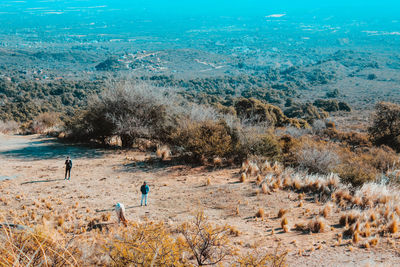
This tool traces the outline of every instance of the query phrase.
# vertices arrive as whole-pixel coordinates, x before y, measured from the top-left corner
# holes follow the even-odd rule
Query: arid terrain
[[[24,1],[0,0],[0,266],[204,266],[332,266],[400,266],[400,19],[400,4],[389,0],[372,1],[352,0],[319,1],[207,0],[198,1],[54,0],[36,0]],[[150,186],[148,206],[140,206],[141,186],[145,180]],[[65,160],[68,155],[73,159],[72,180],[64,180]],[[117,214],[121,202],[126,209],[126,223],[122,209]]]
[[[218,168],[177,165],[169,161],[162,162],[152,154],[142,152],[118,150],[113,151],[61,144],[52,138],[37,136],[22,136],[0,135],[0,198],[0,208],[6,212],[9,222],[13,222],[12,214],[26,212],[30,213],[37,206],[37,218],[48,212],[66,217],[66,226],[79,228],[93,218],[110,213],[110,222],[117,222],[112,208],[117,201],[126,205],[128,221],[142,222],[146,220],[163,221],[172,227],[190,219],[195,212],[201,210],[216,224],[228,224],[241,232],[230,240],[244,252],[255,245],[273,251],[280,242],[282,251],[288,251],[287,262],[290,266],[394,266],[400,264],[399,251],[399,232],[390,237],[382,237],[376,247],[366,249],[348,239],[338,243],[337,235],[344,230],[338,226],[340,212],[333,209],[327,217],[329,224],[325,233],[304,233],[294,230],[294,224],[304,222],[318,216],[324,207],[324,203],[319,203],[312,194],[307,194],[302,201],[298,193],[288,190],[278,190],[263,194],[255,181],[256,177],[250,177],[243,183],[239,182],[239,168]],[[150,186],[149,202],[147,207],[140,207],[140,198],[139,187],[146,180]],[[67,155],[71,156],[74,163],[71,181],[64,181],[64,159]],[[281,227],[281,218],[277,217],[279,209],[287,209],[287,217],[291,230],[285,234]],[[263,219],[254,216],[260,208],[264,209],[265,215]]]

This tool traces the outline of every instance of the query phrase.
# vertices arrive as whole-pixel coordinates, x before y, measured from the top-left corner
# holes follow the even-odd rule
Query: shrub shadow
[[[32,160],[33,161],[38,160],[58,158],[63,158],[68,155],[72,157],[72,159],[81,158],[93,158],[102,156],[105,152],[103,150],[81,145],[60,143],[55,140],[50,140],[46,139],[46,140],[35,141],[24,144],[24,146],[12,149],[0,151],[0,155],[5,157],[28,160]]]

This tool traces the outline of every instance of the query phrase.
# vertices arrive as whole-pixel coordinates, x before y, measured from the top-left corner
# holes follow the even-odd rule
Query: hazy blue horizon
[[[106,0],[70,0],[66,1],[56,0],[41,0],[13,1],[8,0],[0,2],[0,12],[7,12],[25,14],[35,14],[43,18],[44,15],[56,15],[71,14],[77,17],[82,16],[82,12],[94,13],[99,12],[117,13],[122,12],[129,12],[134,15],[149,16],[163,16],[168,17],[173,15],[177,15],[186,17],[195,16],[258,16],[267,15],[270,13],[319,13],[327,15],[346,16],[350,15],[374,18],[378,18],[390,16],[393,18],[400,17],[400,1],[386,0],[379,1],[373,0],[358,0],[317,1],[313,0],[297,1],[289,0],[273,1],[251,0],[209,0],[195,1],[173,0],[164,1],[158,0],[137,0],[133,1],[125,0],[118,0],[114,1]]]
[[[9,35],[30,37],[37,42],[49,40],[62,42],[73,37],[77,40],[84,40],[94,41],[106,38],[127,40],[139,36],[172,39],[181,38],[186,35],[190,40],[192,32],[204,32],[205,36],[213,30],[215,40],[228,36],[232,36],[239,31],[255,36],[261,34],[265,36],[281,34],[281,38],[285,37],[297,39],[305,38],[323,40],[323,38],[350,38],[354,40],[356,36],[369,40],[373,36],[383,36],[396,44],[400,35],[400,2],[385,0],[378,1],[368,0],[363,1],[357,0],[317,1],[313,0],[297,1],[289,0],[273,1],[251,0],[209,0],[195,1],[173,0],[166,1],[156,0],[112,0],[37,0],[19,1],[6,0],[0,2],[0,32]],[[215,35],[216,31],[220,31],[219,36]]]

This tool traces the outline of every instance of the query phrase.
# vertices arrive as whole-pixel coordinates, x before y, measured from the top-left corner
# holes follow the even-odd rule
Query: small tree
[[[190,252],[191,252],[196,260],[198,266],[213,265],[217,264],[224,260],[228,256],[233,254],[234,250],[229,243],[229,227],[225,226],[222,227],[218,226],[214,226],[210,223],[209,223],[207,218],[203,212],[199,212],[191,223],[184,223],[178,231],[183,234]]]
[[[119,136],[123,147],[131,147],[134,142],[137,138],[148,138],[162,139],[168,126],[168,115],[166,98],[161,91],[157,88],[143,84],[138,84],[126,83],[122,83],[111,84],[110,89],[104,93],[98,98],[92,100],[82,118],[71,124],[69,128],[75,131],[75,135],[87,139],[94,139],[103,142],[109,137],[114,136]]]
[[[376,105],[375,110],[373,125],[369,128],[369,132],[371,140],[374,144],[379,145],[386,145],[392,148],[398,152],[400,152],[400,105],[395,104],[386,102],[381,102]]]

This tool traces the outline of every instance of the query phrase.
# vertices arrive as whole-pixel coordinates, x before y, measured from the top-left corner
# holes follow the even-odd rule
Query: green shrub
[[[308,123],[313,123],[315,119],[316,120],[324,119],[328,117],[328,113],[319,108],[316,107],[310,103],[301,104],[299,103],[295,103],[297,104],[293,104],[290,108],[286,109],[284,113],[287,117],[292,118],[298,118],[302,119]]]
[[[376,145],[386,145],[392,148],[398,152],[400,152],[400,105],[395,104],[386,102],[382,102],[377,104],[375,108],[375,112],[372,126],[368,129],[372,142]]]
[[[192,158],[196,160],[200,160],[204,157],[210,159],[216,156],[221,157],[230,157],[237,150],[238,140],[235,132],[222,120],[217,122],[213,121],[195,122],[190,122],[184,127],[180,127],[172,136],[173,144],[182,147],[184,151],[189,153]]]
[[[264,103],[259,100],[252,98],[241,98],[236,101],[234,105],[237,115],[241,120],[251,124],[256,124],[262,122],[266,122],[269,126],[274,127],[280,127],[290,125],[297,127],[307,127],[307,123],[303,120],[289,119],[282,111],[279,107],[269,104]]]
[[[341,179],[342,182],[346,184],[350,184],[354,186],[361,186],[365,183],[375,181],[377,174],[376,169],[369,165],[362,162],[362,161],[355,159],[354,161],[348,162],[337,167],[336,171]]]
[[[240,149],[238,154],[246,158],[253,155],[256,156],[264,157],[271,161],[281,161],[282,151],[281,146],[278,139],[273,133],[269,132],[261,134],[253,133],[252,134],[251,129],[246,129],[248,130],[244,132],[239,136],[241,136],[240,141]]]
[[[337,100],[328,100],[318,99],[314,101],[313,105],[322,109],[325,111],[330,112],[334,112],[339,110],[339,105]]]

